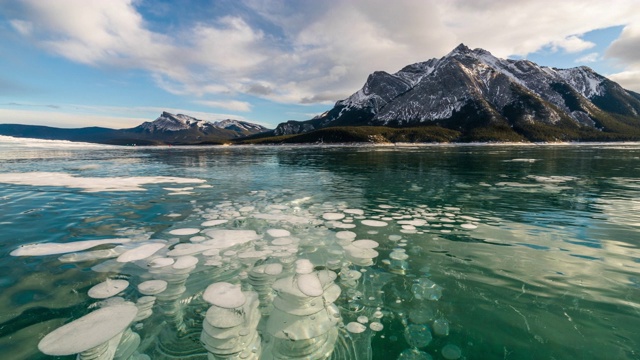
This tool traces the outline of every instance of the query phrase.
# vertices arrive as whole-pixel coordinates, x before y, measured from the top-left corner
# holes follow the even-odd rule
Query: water
[[[263,238],[220,251],[219,257],[194,254],[200,261],[185,283],[185,289],[176,302],[156,300],[152,316],[131,327],[142,338],[134,356],[146,354],[153,358],[177,358],[179,351],[204,360],[207,352],[199,341],[207,305],[201,294],[209,284],[225,281],[241,285],[244,291],[252,291],[251,270],[261,263],[285,262],[285,271],[273,278],[296,275],[290,264],[297,259],[310,259],[318,269],[334,269],[340,294],[334,303],[339,321],[312,346],[334,349],[333,359],[394,359],[400,358],[531,359],[637,359],[640,342],[637,326],[640,310],[640,144],[584,145],[369,147],[201,147],[127,148],[40,142],[36,144],[2,138],[0,144],[0,354],[7,359],[49,359],[36,346],[47,333],[98,308],[86,292],[105,279],[126,279],[131,284],[120,296],[133,303],[142,296],[135,286],[158,276],[134,264],[98,271],[112,260],[60,261],[58,255],[14,257],[8,254],[24,244],[127,238],[125,249],[154,240],[166,240],[169,248],[194,242],[191,235],[172,235],[170,231],[188,228],[204,229],[202,222],[218,219],[229,221],[206,229],[253,230]],[[281,251],[244,260],[238,255],[272,245],[268,229],[289,230],[295,246],[288,259]],[[312,345],[292,339],[286,349],[259,324],[264,360],[277,351],[301,351]],[[364,251],[348,247],[353,238],[335,235],[342,230],[355,232],[355,240],[370,239],[380,245]],[[346,324],[360,321],[367,329],[360,333],[349,333]],[[168,305],[176,306],[180,319],[170,314]],[[384,326],[377,332],[368,327],[374,321]],[[382,226],[368,226],[366,219],[386,223]],[[267,285],[259,297],[274,296]],[[132,182],[139,185],[138,191],[129,191]],[[99,182],[108,177],[108,189]],[[117,245],[100,245],[104,251]],[[176,178],[193,182],[175,183]]]

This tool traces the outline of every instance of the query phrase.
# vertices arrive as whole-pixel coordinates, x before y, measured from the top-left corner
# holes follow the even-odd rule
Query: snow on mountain
[[[568,69],[558,69],[540,66],[528,60],[499,59],[484,49],[471,49],[461,44],[443,57],[409,65],[394,74],[378,71],[371,74],[362,88],[346,99],[337,102],[334,108],[321,116],[308,121],[282,124],[274,132],[279,135],[307,131],[329,126],[372,125],[406,126],[426,123],[459,122],[470,124],[481,120],[493,124],[501,123],[512,127],[516,124],[544,124],[551,125],[572,123],[577,127],[603,128],[603,110],[626,116],[636,116],[640,111],[640,102],[637,94],[628,91],[585,66]]]
[[[188,115],[180,114],[175,115],[164,111],[157,119],[152,122],[146,122],[139,126],[145,130],[151,132],[170,132],[186,130],[196,130],[204,132],[210,132],[218,129],[227,130],[243,134],[252,134],[262,132],[268,129],[260,125],[237,120],[229,119],[213,122],[197,119]]]

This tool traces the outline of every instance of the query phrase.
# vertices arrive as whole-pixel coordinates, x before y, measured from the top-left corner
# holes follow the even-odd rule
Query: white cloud
[[[563,39],[552,42],[552,48],[557,49],[561,48],[568,53],[575,53],[583,51],[591,48],[597,45],[592,42],[586,41],[575,35],[571,35]]]
[[[214,108],[220,108],[228,110],[246,112],[251,111],[251,104],[247,102],[241,101],[211,101],[203,100],[201,101],[195,101],[195,103],[206,106]]]
[[[77,62],[91,65],[143,69],[151,73],[159,87],[177,95],[213,98],[213,94],[224,94],[225,98],[242,93],[288,103],[331,103],[349,95],[362,86],[368,74],[376,70],[395,72],[407,64],[442,56],[462,42],[471,47],[483,47],[498,56],[525,55],[546,47],[571,53],[590,49],[594,44],[581,38],[581,34],[595,29],[639,23],[640,2],[636,0],[617,0],[615,6],[599,0],[513,0],[508,2],[500,0],[423,0],[335,0],[330,2],[271,0],[245,0],[243,7],[252,16],[221,14],[212,20],[190,23],[181,28],[160,31],[158,26],[150,26],[138,11],[134,0],[60,0],[56,1],[24,0],[24,11],[10,23],[17,31],[47,50]],[[626,66],[640,57],[619,51],[613,46],[608,55],[619,59]],[[238,102],[227,104],[236,110],[249,107]],[[622,39],[618,48],[629,48]],[[636,39],[633,34],[622,35]]]
[[[592,63],[597,61],[601,58],[600,57],[599,53],[595,52],[584,55],[584,56],[581,57],[574,60],[575,63],[583,64],[588,63]]]
[[[606,58],[612,59],[620,65],[624,67],[624,71],[608,76],[625,88],[640,92],[640,23],[635,23],[629,25],[624,28],[619,38],[615,40],[607,50],[605,54]]]
[[[67,128],[74,128],[86,126],[98,126],[118,129],[119,128],[130,128],[136,126],[149,119],[129,117],[120,117],[87,113],[78,113],[59,111],[29,110],[0,108],[0,117],[6,123],[10,123],[30,125],[41,125],[46,124],[47,126]]]

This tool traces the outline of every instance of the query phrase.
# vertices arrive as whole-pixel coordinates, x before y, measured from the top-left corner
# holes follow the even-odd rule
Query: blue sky
[[[620,83],[626,88],[640,92],[640,1],[546,0],[396,0],[179,0],[0,0],[0,123],[18,123],[68,127],[101,126],[124,129],[155,119],[164,110],[213,121],[229,118],[251,121],[270,127],[287,120],[306,120],[329,109],[334,103],[358,90],[372,71],[381,70],[393,73],[408,64],[443,56],[460,43],[485,49],[500,57],[526,58],[542,65],[563,68],[586,65]]]

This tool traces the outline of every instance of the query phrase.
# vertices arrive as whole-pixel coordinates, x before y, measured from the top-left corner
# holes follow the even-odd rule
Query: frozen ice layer
[[[246,298],[241,290],[240,285],[235,285],[225,282],[218,282],[208,286],[203,295],[203,299],[211,304],[219,307],[228,309],[241,307],[246,302]]]
[[[47,335],[39,342],[38,347],[44,354],[55,356],[63,356],[81,353],[104,344],[122,333],[131,323],[138,313],[138,308],[131,303],[125,302],[126,303],[103,307],[57,329]]]
[[[287,237],[291,235],[291,234],[288,230],[282,229],[268,229],[267,232],[268,235],[274,238]]]
[[[462,356],[462,352],[460,348],[458,346],[451,344],[447,344],[442,348],[441,353],[444,358],[448,360],[454,360],[458,359]]]
[[[9,254],[13,256],[39,256],[61,254],[75,252],[89,249],[98,246],[108,244],[121,244],[130,242],[130,239],[122,238],[124,239],[114,239],[92,240],[63,243],[46,243],[22,245]]]
[[[322,217],[323,217],[324,220],[332,221],[344,219],[343,218],[346,216],[342,213],[324,213]]]
[[[308,274],[301,274],[297,276],[297,285],[301,292],[306,295],[312,297],[316,297],[322,295],[324,291],[321,283],[316,273],[310,273]]]
[[[347,332],[348,331],[352,333],[360,333],[364,332],[367,328],[366,326],[358,322],[351,322],[346,325]]]
[[[201,243],[205,245],[209,245],[213,248],[223,249],[257,240],[261,238],[254,230],[226,230],[218,229],[205,232],[206,235],[213,239]]]
[[[129,286],[129,282],[125,280],[115,279],[107,279],[107,280],[90,288],[88,292],[88,296],[95,299],[105,299],[116,295],[120,293],[125,290]]]
[[[163,280],[150,280],[141,283],[138,285],[138,289],[141,294],[146,295],[155,295],[160,293],[167,289],[167,282]]]
[[[211,227],[227,223],[229,221],[225,219],[215,219],[217,220],[213,220],[207,221],[202,223],[201,226],[206,227]]]
[[[129,250],[121,254],[116,260],[123,263],[136,261],[148,258],[166,246],[166,242],[158,242],[145,244]]]
[[[364,225],[372,227],[384,227],[388,225],[388,223],[383,221],[377,220],[363,220],[360,222]]]
[[[173,269],[180,270],[184,270],[189,269],[193,267],[195,267],[199,260],[195,257],[194,256],[186,255],[187,256],[182,256],[177,258],[172,266]]]
[[[300,260],[296,260],[295,264],[296,268],[296,273],[299,274],[308,274],[314,271],[314,265],[307,259],[298,259]]]
[[[168,177],[161,176],[151,177],[78,177],[68,173],[46,172],[27,172],[25,173],[12,173],[0,174],[0,183],[6,183],[22,185],[41,186],[55,186],[71,188],[79,188],[86,192],[123,191],[147,191],[142,186],[147,184],[168,183],[204,183],[206,180],[188,178]]]
[[[182,236],[187,235],[192,235],[200,232],[200,229],[196,228],[182,228],[180,229],[175,229],[168,232],[172,235]]]

